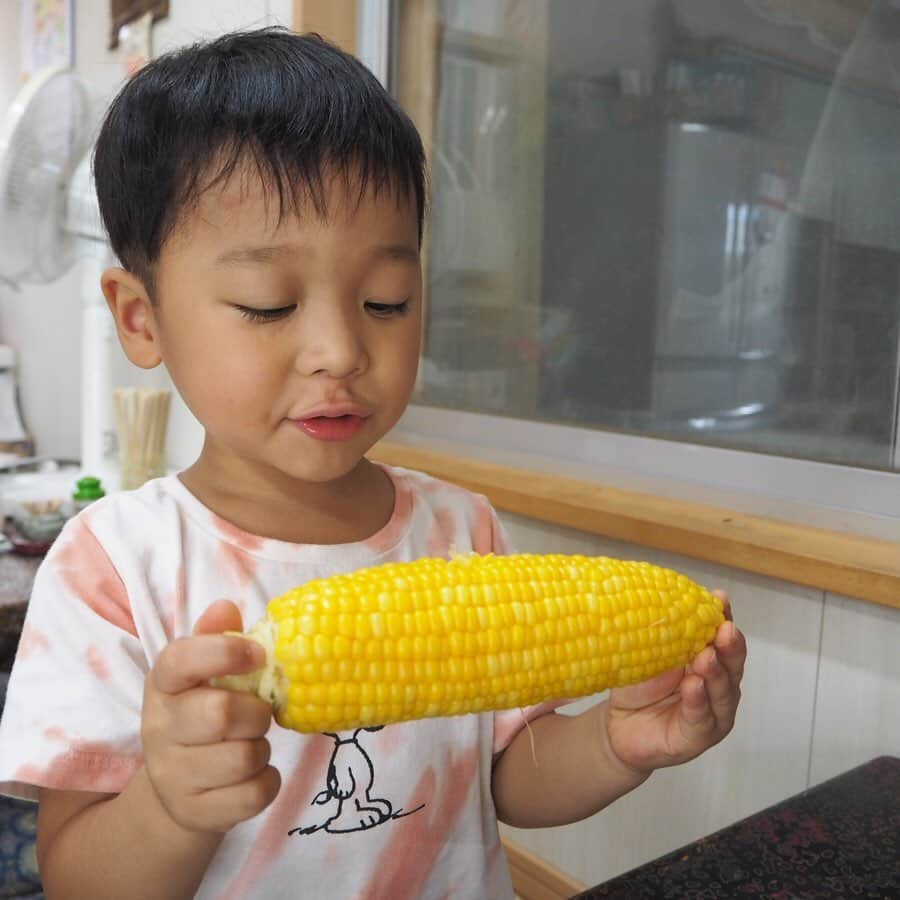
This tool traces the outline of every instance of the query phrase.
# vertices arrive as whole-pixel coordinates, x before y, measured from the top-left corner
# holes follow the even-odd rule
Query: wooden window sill
[[[666,551],[900,609],[900,543],[846,534],[681,500],[628,491],[600,484],[464,458],[399,443],[381,442],[369,453],[370,458],[389,464],[422,471],[487,496],[496,509],[590,533]]]

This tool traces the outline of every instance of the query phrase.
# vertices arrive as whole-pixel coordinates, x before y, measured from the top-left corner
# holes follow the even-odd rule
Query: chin
[[[310,459],[305,460],[303,465],[289,468],[283,471],[291,477],[305,482],[323,484],[341,479],[353,473],[364,460],[364,456],[359,453],[354,453],[352,458],[340,459],[331,458],[318,464]]]

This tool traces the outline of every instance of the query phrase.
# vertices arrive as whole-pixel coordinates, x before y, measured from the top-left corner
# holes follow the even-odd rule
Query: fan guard
[[[87,87],[72,69],[50,68],[36,73],[25,85],[12,105],[0,132],[0,277],[11,282],[45,283],[55,280],[75,263],[77,236],[64,228],[67,186],[74,170],[91,145],[94,119]]]

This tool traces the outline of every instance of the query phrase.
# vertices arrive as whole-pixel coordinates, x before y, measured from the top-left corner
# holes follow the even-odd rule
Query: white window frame
[[[900,540],[900,471],[890,472],[594,429],[501,417],[412,404],[388,439],[446,450],[462,456],[505,462],[510,465],[591,480],[612,482],[621,487],[726,506],[742,511],[890,540]],[[386,85],[390,62],[391,0],[358,0],[358,55]],[[900,415],[894,415],[893,467],[900,470]]]
[[[391,0],[357,0],[357,31],[356,38],[357,56],[379,79],[383,85],[387,85],[390,61]]]

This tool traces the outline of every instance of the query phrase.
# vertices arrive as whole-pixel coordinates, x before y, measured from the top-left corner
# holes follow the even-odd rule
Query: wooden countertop
[[[399,443],[383,442],[375,446],[368,456],[384,463],[420,470],[487,496],[498,510],[719,564],[879,604],[900,608],[900,543],[842,533],[747,514],[733,510],[619,489],[611,486],[460,457]]]

